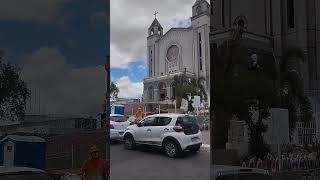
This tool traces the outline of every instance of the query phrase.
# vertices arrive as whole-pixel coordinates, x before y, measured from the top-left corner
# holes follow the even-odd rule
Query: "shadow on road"
[[[162,148],[161,147],[153,146],[143,145],[139,145],[139,147],[138,145],[134,151],[142,152],[150,155],[161,155],[166,157],[166,156]],[[190,158],[196,155],[198,153],[184,152],[178,157],[176,158],[186,158],[190,157]],[[116,145],[121,146],[124,144],[121,142],[112,142],[111,145]]]

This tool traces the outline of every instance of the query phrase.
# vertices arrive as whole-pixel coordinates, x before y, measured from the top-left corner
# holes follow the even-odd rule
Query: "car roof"
[[[0,166],[0,174],[9,173],[24,172],[31,172],[40,173],[44,173],[45,171],[38,169],[25,167],[5,166]]]
[[[254,168],[250,168],[238,166],[234,166],[220,165],[213,165],[212,167],[214,176],[230,174],[243,173],[251,173],[264,174],[268,174],[268,171],[263,169]]]
[[[192,117],[189,115],[185,114],[171,113],[160,113],[162,114],[157,114],[146,116],[149,117],[178,117],[185,116],[189,116]]]

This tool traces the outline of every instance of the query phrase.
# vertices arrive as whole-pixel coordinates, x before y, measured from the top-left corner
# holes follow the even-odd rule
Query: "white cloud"
[[[22,78],[30,85],[32,92],[32,103],[29,102],[27,106],[27,110],[33,112],[38,112],[35,107],[39,107],[39,88],[40,90],[41,113],[63,114],[78,115],[95,115],[101,111],[101,103],[103,102],[105,86],[106,73],[103,66],[80,68],[74,68],[70,65],[66,64],[64,56],[59,50],[52,48],[41,48],[24,57],[26,58],[22,71]],[[37,105],[35,106],[35,101]]]
[[[71,2],[73,0],[1,0],[0,3],[0,20],[19,21],[25,22],[46,23],[51,23],[57,19],[57,17],[59,17],[61,9],[62,8],[64,4]]]
[[[192,6],[195,0],[138,0],[131,1],[127,0],[111,0],[110,16],[111,26],[110,24],[111,32],[111,67],[123,68],[127,68],[130,61],[146,60],[146,52],[147,34],[148,28],[151,24],[154,18],[153,14],[155,10],[160,13],[156,16],[166,32],[170,28],[175,25],[177,20],[184,20],[192,16]]]
[[[123,76],[115,81],[116,84],[119,90],[119,92],[118,96],[122,98],[141,98],[143,91],[143,83],[141,82],[136,82],[138,83],[131,82],[128,76]]]
[[[145,65],[139,65],[138,68],[143,69],[143,70],[147,68],[146,67]]]

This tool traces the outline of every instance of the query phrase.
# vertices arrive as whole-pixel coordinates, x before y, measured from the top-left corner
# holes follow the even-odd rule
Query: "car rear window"
[[[238,174],[224,175],[217,178],[215,179],[218,180],[272,180],[271,176],[270,176],[266,174],[247,173],[242,173],[244,174]]]
[[[177,124],[184,125],[196,125],[197,123],[197,119],[195,117],[189,116],[186,116],[182,117],[178,117],[177,120]]]

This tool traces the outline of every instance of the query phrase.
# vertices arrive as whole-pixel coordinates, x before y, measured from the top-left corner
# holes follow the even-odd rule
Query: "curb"
[[[204,144],[201,146],[201,150],[205,152],[210,152],[210,145],[208,144]]]

